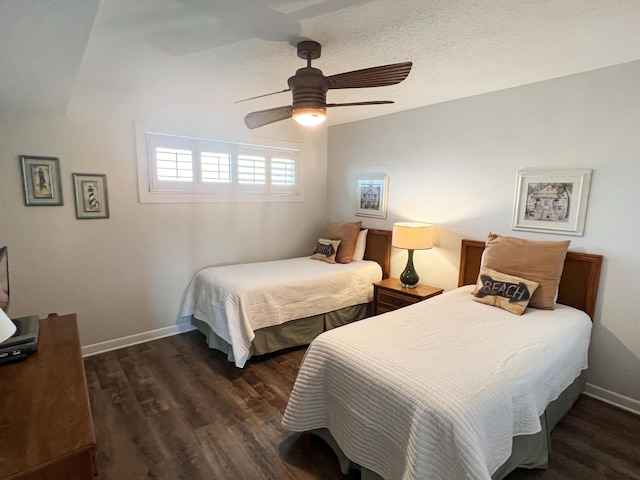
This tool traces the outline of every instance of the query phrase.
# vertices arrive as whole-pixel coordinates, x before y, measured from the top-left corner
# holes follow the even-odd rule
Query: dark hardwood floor
[[[343,476],[331,450],[321,441],[308,434],[292,434],[282,429],[280,421],[305,349],[299,349],[269,356],[249,363],[244,369],[237,369],[220,353],[207,348],[202,334],[194,331],[86,358],[85,365],[94,420],[97,448],[95,459],[98,480],[171,479],[271,479],[275,480],[288,479],[359,479],[357,471]],[[640,417],[583,395],[552,433],[552,455],[548,469],[536,471],[518,470],[509,475],[508,480],[537,479],[551,480],[640,479]]]

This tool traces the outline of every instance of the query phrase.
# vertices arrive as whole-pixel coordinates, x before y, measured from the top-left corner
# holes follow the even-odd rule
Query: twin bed
[[[283,418],[283,428],[293,431],[309,431],[325,440],[337,454],[343,473],[353,468],[361,470],[363,479],[502,479],[516,467],[542,468],[549,458],[549,434],[583,390],[592,318],[594,314],[602,256],[580,253],[561,251],[563,261],[555,266],[558,279],[551,289],[532,272],[495,283],[500,285],[523,286],[521,281],[540,280],[538,291],[552,297],[553,309],[527,308],[521,316],[512,314],[513,300],[488,301],[479,294],[489,268],[484,242],[462,240],[459,288],[432,299],[362,321],[354,321],[370,316],[371,293],[362,286],[355,300],[338,300],[340,295],[303,280],[286,287],[286,280],[270,262],[244,267],[215,267],[217,274],[199,272],[190,285],[184,311],[208,338],[209,345],[226,353],[240,368],[250,356],[310,343]],[[357,277],[369,284],[388,275],[391,241],[389,231],[369,230],[366,259],[354,269],[369,268],[369,275],[347,271],[348,265],[317,264],[339,273],[339,277],[320,275],[322,287],[335,283],[340,291]],[[545,253],[520,253],[515,249],[502,256],[518,265],[545,263]],[[292,305],[298,303],[297,292],[317,297],[319,310],[304,318]],[[224,294],[205,293],[205,277],[216,277]],[[246,322],[264,312],[277,320],[274,325]],[[268,290],[283,292],[286,305],[273,302]],[[486,250],[495,253],[495,238],[489,237]],[[241,320],[235,327],[225,322],[234,315]],[[244,286],[254,293],[245,296]],[[206,307],[218,303],[224,307]]]
[[[304,358],[283,419],[283,427],[293,431],[309,431],[323,438],[337,454],[343,473],[353,468],[362,470],[362,480],[381,479],[501,479],[517,467],[538,468],[546,464],[550,449],[549,433],[583,391],[588,349],[602,256],[567,252],[555,308],[550,310],[528,308],[522,316],[472,300],[482,261],[484,242],[463,241],[459,281],[460,288],[425,301],[324,334],[311,344]],[[536,256],[524,258],[524,263],[536,263]]]
[[[307,257],[256,263],[205,268],[196,273],[186,291],[181,317],[187,317],[205,335],[209,347],[222,351],[238,367],[243,368],[249,358],[296,346],[307,345],[322,332],[368,317],[372,315],[373,283],[388,277],[390,268],[391,232],[386,230],[367,229],[363,260],[345,264],[324,262]]]

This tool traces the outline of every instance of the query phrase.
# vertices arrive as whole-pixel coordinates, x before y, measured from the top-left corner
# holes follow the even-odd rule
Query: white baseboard
[[[594,398],[617,407],[631,412],[640,416],[640,401],[616,393],[589,383],[587,383],[585,390],[583,393]]]
[[[107,341],[89,345],[82,347],[82,356],[86,357],[129,346],[161,338],[191,331],[197,329],[189,322],[183,322],[172,326],[163,328]]]

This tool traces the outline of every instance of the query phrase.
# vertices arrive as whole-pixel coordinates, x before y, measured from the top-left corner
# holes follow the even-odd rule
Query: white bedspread
[[[528,309],[523,316],[517,316],[495,307],[473,302],[469,287],[463,287],[417,304],[324,333],[315,339],[307,351],[283,418],[283,427],[296,432],[327,427],[344,452],[351,460],[376,472],[387,480],[487,479],[510,456],[512,436],[535,433],[541,429],[539,418],[549,402],[553,400],[586,368],[591,322],[585,313],[559,304],[554,311]]]
[[[248,358],[250,346],[254,336],[254,330],[283,323],[291,320],[329,312],[342,308],[372,301],[373,297],[372,283],[382,279],[382,270],[378,263],[371,261],[352,262],[348,264],[331,264],[305,257],[291,259],[205,268],[196,273],[186,291],[181,316],[192,316],[208,324],[213,331],[232,346],[236,366],[243,367]]]

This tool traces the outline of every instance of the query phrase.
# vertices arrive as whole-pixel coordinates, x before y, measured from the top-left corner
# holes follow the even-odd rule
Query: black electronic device
[[[39,330],[39,320],[38,316],[28,316],[12,320],[16,327],[16,332],[9,338],[0,344],[0,365],[11,363],[25,359],[30,355],[37,351],[37,346]]]
[[[16,329],[12,336],[0,343],[0,365],[11,363],[25,359],[30,355],[37,351],[37,346],[39,330],[39,316],[28,316],[11,320]],[[0,315],[6,323],[10,320],[5,313],[8,307],[10,299],[8,255],[8,247],[0,247]]]

